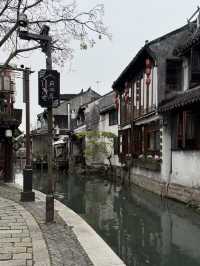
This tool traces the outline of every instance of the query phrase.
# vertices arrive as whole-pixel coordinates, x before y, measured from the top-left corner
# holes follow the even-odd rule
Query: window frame
[[[114,110],[109,111],[108,117],[109,115],[109,126],[118,125],[118,113],[116,109],[112,109]]]

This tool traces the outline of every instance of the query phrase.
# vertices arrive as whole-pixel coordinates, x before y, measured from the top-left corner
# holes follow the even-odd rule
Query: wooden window
[[[118,112],[115,110],[113,110],[109,112],[109,126],[116,125],[118,124]]]
[[[142,153],[142,127],[140,126],[134,126],[133,129],[133,140],[132,153],[134,157],[136,157]]]
[[[200,127],[198,126],[200,121],[200,115],[194,113],[190,111],[182,111],[184,112],[180,112],[177,116],[176,125],[176,139],[175,144],[173,148],[182,149],[200,149]]]
[[[124,93],[120,98],[120,124],[124,125],[125,124],[126,124],[130,122],[131,108],[131,104],[125,101]]]
[[[127,157],[125,156],[131,153],[131,130],[129,129],[121,131],[119,133],[119,148],[120,160],[123,160]]]
[[[194,83],[199,82],[200,80],[200,48],[198,48],[194,47],[193,49],[192,47],[191,54],[191,82]]]
[[[154,125],[148,125],[144,127],[144,153],[147,154],[155,155],[155,154],[159,155],[160,149],[160,129],[158,125],[156,124],[152,124]]]
[[[55,127],[57,124],[58,127],[64,129],[62,128],[67,128],[68,124],[67,125],[68,119],[67,121],[67,116],[61,115],[58,115],[54,116],[55,121],[54,122]]]
[[[172,59],[174,60],[167,60],[166,65],[166,78],[167,92],[174,90],[178,91],[181,90],[182,71],[182,61],[180,60],[176,60]]]

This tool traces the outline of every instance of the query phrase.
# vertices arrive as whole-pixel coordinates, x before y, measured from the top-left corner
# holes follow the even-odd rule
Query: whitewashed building
[[[110,157],[111,163],[114,167],[115,166],[119,165],[118,154],[118,113],[115,106],[114,99],[114,92],[112,91],[95,100],[83,105],[81,105],[78,111],[76,121],[77,126],[74,130],[74,134],[78,134],[81,132],[93,132],[106,133],[111,133],[116,136],[113,138],[106,138],[108,137],[97,138],[96,140],[100,142],[108,143],[106,150],[106,152],[98,152],[89,158],[88,157],[86,163],[94,166],[107,165],[109,164],[108,156]],[[89,140],[86,136],[84,142],[78,144],[79,147],[86,146],[88,142],[89,144]],[[77,151],[77,144],[76,149]]]

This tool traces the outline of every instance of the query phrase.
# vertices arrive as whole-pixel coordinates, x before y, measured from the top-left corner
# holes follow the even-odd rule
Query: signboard
[[[42,107],[48,107],[53,106],[51,107],[56,107],[59,105],[60,101],[60,73],[55,70],[47,70],[43,69],[38,72],[38,87],[39,105]]]

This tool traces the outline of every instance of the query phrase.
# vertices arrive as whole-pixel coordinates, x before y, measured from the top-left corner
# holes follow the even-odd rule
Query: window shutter
[[[166,82],[168,91],[175,90],[180,90],[181,88],[181,84],[182,66],[182,61],[180,60],[167,60],[166,65]]]
[[[142,151],[142,145],[141,147],[142,141],[142,128],[139,126],[134,126],[133,129],[133,149],[132,151],[133,155],[139,155]]]
[[[200,80],[200,49],[194,48],[192,48],[191,53],[191,82],[199,82]]]

